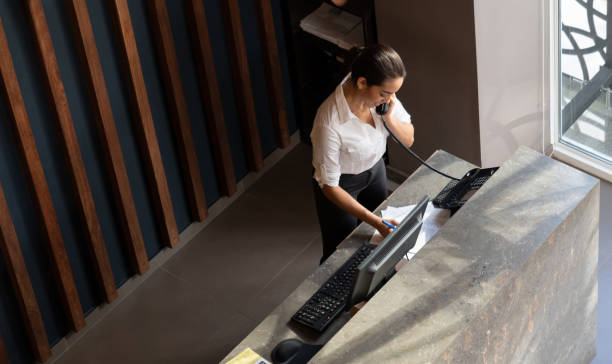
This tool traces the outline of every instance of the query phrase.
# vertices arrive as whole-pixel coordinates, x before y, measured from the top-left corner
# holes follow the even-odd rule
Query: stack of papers
[[[434,207],[431,202],[429,202],[423,217],[423,223],[415,245],[404,258],[411,259],[433,236],[438,230],[450,217],[450,211],[446,209],[439,209]],[[409,214],[416,205],[409,205],[401,207],[394,207],[390,206],[381,212],[382,218],[386,220],[396,219],[399,223]],[[374,244],[379,244],[383,239],[382,235],[377,230],[369,241]]]
[[[364,46],[363,30],[361,18],[326,3],[323,3],[319,8],[304,18],[300,22],[300,27],[305,31],[318,37],[326,40],[344,49],[349,50],[354,46]]]

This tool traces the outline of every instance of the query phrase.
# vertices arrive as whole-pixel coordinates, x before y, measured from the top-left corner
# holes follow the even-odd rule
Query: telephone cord
[[[422,164],[424,165],[435,172],[443,176],[453,180],[459,181],[460,179],[450,176],[432,167],[422,159],[408,147],[402,143],[390,129],[387,125],[386,121],[384,119],[381,114],[381,118],[383,122],[383,124],[385,128],[389,133],[392,137],[394,139],[408,152]]]

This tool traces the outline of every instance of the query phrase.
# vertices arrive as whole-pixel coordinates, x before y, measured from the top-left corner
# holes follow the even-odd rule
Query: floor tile
[[[243,327],[245,332],[254,325],[250,320],[217,304],[216,299],[205,291],[197,289],[190,284],[174,277],[162,270],[158,270],[148,280],[123,302],[102,322],[95,327],[71,350],[70,349],[57,363],[176,363],[196,363],[215,349],[204,345],[213,339],[217,333],[227,329],[227,322],[231,322],[233,327]]]
[[[246,321],[243,315],[238,315],[229,318],[223,328],[219,329],[203,346],[206,348],[196,359],[192,364],[214,363],[218,363],[245,337],[257,326],[256,322],[250,320]]]
[[[314,225],[318,230],[318,222],[315,209],[314,194],[312,188],[311,148],[301,143],[284,159],[279,162],[277,168],[273,168],[246,192],[250,196],[256,197],[275,214],[269,218],[276,220],[290,219],[296,225],[306,226],[310,230]],[[280,225],[283,221],[278,221]]]
[[[259,293],[254,296],[240,311],[244,315],[258,323],[264,319],[274,308],[283,302],[285,298],[289,295],[318,267],[320,258],[322,254],[322,246],[320,234],[311,241],[307,247],[292,261],[288,263],[284,269]]]
[[[310,180],[310,151],[308,146],[299,145],[240,197],[200,234],[163,266],[169,272],[196,285],[203,286],[235,309],[241,308],[243,297],[253,296],[263,289],[280,271],[285,265],[299,254],[319,232]]]
[[[263,176],[252,186],[248,189],[248,193],[264,198],[268,198],[272,202],[285,202],[277,197],[283,197],[298,198],[303,197],[302,191],[308,192],[308,199],[313,200],[312,195],[311,179],[312,175],[312,151],[311,147],[302,143],[297,146],[273,168]],[[295,192],[300,190],[300,194]]]
[[[242,196],[227,214],[223,213],[220,217],[164,265],[164,269],[202,289],[206,289],[210,294],[237,310],[245,298],[255,294],[265,287],[289,261],[293,260],[313,238],[317,233],[310,224],[306,224],[288,214],[270,210],[267,204],[254,197]],[[270,215],[278,215],[275,219],[271,220]]]

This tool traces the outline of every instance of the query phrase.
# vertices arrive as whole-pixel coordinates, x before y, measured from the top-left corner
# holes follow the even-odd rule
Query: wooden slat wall
[[[51,103],[62,139],[62,146],[69,168],[79,207],[79,214],[86,231],[86,241],[92,257],[94,269],[101,293],[107,302],[112,302],[117,296],[116,287],[99,221],[77,138],[54,49],[41,0],[28,0],[28,9],[35,36],[35,42],[38,49],[39,59],[43,67],[43,72]]]
[[[3,364],[9,364],[10,362],[8,356],[8,352],[7,354],[6,348],[3,342],[1,335],[0,336],[0,363]]]
[[[196,60],[196,66],[198,74],[202,100],[207,120],[207,124],[215,160],[216,169],[223,194],[231,196],[237,189],[231,153],[228,140],[220,94],[217,81],[213,55],[210,43],[209,34],[202,0],[190,0],[186,2],[187,7],[186,11],[189,23],[192,47]]]
[[[198,221],[202,221],[206,218],[207,212],[206,201],[192,133],[191,124],[183,89],[170,21],[168,15],[165,0],[150,0],[148,3],[150,23],[154,35],[161,73],[165,89],[165,94],[170,113],[175,138],[181,161],[181,168],[189,200],[192,218]]]
[[[121,55],[125,70],[132,101],[134,120],[139,138],[139,142],[153,195],[153,201],[159,221],[159,225],[164,243],[172,248],[179,242],[179,235],[162,160],[151,112],[135,39],[129,11],[126,0],[114,0],[109,2],[121,49]]]
[[[34,206],[39,219],[41,236],[46,247],[69,328],[78,331],[86,325],[83,311],[64,245],[62,234],[20,88],[3,25],[0,18],[0,91],[4,99]],[[141,274],[150,269],[140,222],[128,175],[86,0],[68,0],[67,17],[72,22],[96,125],[109,183],[112,188],[118,217],[134,271]],[[60,145],[67,162],[95,271],[103,298],[109,303],[118,296],[115,282],[70,109],[51,35],[44,10],[42,0],[27,0],[14,6],[24,6],[30,20],[32,37],[40,61],[31,71],[40,73],[49,92],[50,107],[55,117],[61,139]],[[127,0],[107,1],[120,48],[118,55],[123,66],[132,108],[134,127],[142,157],[141,162],[146,172],[162,242],[171,248],[179,242],[179,233],[143,75]],[[201,222],[207,215],[206,199],[196,152],[166,0],[146,0],[151,28],[154,34],[167,104],[179,155],[192,218]],[[229,196],[236,192],[237,187],[203,0],[185,0],[186,16],[191,30],[190,36],[204,109],[221,192]],[[263,169],[263,157],[238,0],[222,0],[225,15],[224,22],[244,148],[250,170],[257,171]],[[51,356],[48,337],[4,193],[0,184],[0,247],[36,361],[43,362]],[[277,144],[284,148],[289,145],[287,114],[270,0],[255,0]],[[8,362],[8,353],[0,336],[0,364]]]
[[[25,164],[24,169],[32,190],[34,204],[41,220],[41,228],[44,234],[45,241],[49,248],[51,262],[70,327],[75,330],[79,330],[85,326],[84,317],[71,269],[64,246],[59,225],[31,128],[12,61],[2,22],[0,20],[0,76],[2,84],[1,90],[6,101],[6,106],[10,115],[10,120],[14,126],[20,153]]]
[[[289,145],[290,139],[287,117],[285,98],[282,82],[281,70],[274,25],[274,20],[270,0],[256,0],[256,4],[258,19],[259,33],[262,46],[262,51],[264,58],[264,64],[266,71],[269,98],[273,115],[277,142],[280,147],[285,148]]]
[[[0,246],[4,259],[21,313],[30,341],[33,353],[38,361],[44,361],[50,357],[51,353],[47,336],[39,308],[30,280],[29,274],[27,270],[17,236],[6,201],[2,187],[0,184]],[[2,348],[0,348],[0,364],[2,361]]]
[[[226,33],[230,54],[230,60],[232,65],[234,81],[234,87],[236,94],[236,103],[240,112],[243,140],[246,150],[248,163],[251,170],[258,171],[263,167],[263,159],[257,123],[256,113],[252,89],[246,49],[241,22],[239,5],[237,0],[225,0],[222,1],[225,14],[224,19],[226,27]]]
[[[69,9],[77,40],[77,47],[81,56],[92,104],[95,114],[96,125],[105,159],[107,172],[109,176],[115,198],[115,202],[132,266],[135,272],[142,274],[149,269],[149,263],[127,173],[111,107],[89,14],[85,0],[70,0]]]

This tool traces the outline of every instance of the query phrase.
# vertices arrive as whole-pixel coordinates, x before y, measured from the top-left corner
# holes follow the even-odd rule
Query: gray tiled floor
[[[320,235],[314,209],[310,180],[310,148],[300,144],[250,188],[188,244],[168,261],[63,355],[56,363],[214,363],[222,358],[304,279],[317,267],[321,252]],[[598,311],[598,354],[593,363],[612,363],[612,297],[612,212],[612,185],[602,182],[601,190],[599,300]]]
[[[308,146],[300,144],[236,200],[188,244],[162,266],[105,318],[62,356],[56,363],[215,363],[221,359],[305,278],[317,267],[321,252],[320,234],[314,208],[310,178],[311,169],[310,164],[311,152]]]

